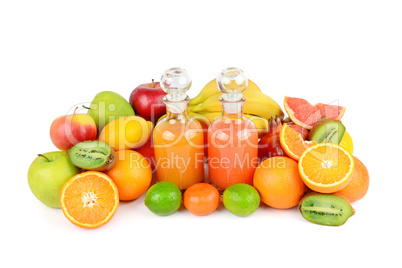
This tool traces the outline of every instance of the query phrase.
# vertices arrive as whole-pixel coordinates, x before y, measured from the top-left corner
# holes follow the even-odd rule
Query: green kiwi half
[[[315,123],[314,127],[310,131],[308,139],[315,142],[320,143],[326,142],[330,143],[339,144],[342,139],[346,129],[342,122],[338,121],[325,117],[324,117]]]
[[[78,167],[86,170],[101,171],[105,171],[110,169],[113,165],[115,161],[115,154],[114,150],[109,147],[106,143],[99,141],[86,141],[77,144],[70,149],[69,153],[72,163]]]
[[[322,225],[335,226],[343,225],[349,218],[355,214],[354,210],[347,200],[338,195],[322,194],[313,194],[305,197],[300,201],[299,209],[303,217],[307,220],[314,223]]]

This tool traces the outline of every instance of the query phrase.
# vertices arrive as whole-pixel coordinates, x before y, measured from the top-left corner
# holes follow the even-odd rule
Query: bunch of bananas
[[[246,100],[243,106],[243,110],[244,116],[253,121],[258,130],[259,136],[262,137],[268,130],[268,121],[272,116],[276,116],[283,118],[284,114],[281,108],[273,99],[261,92],[260,88],[255,83],[248,79],[248,86],[242,93]],[[216,78],[204,86],[200,93],[189,102],[189,115],[209,125],[216,119],[222,116],[222,104],[218,101],[222,94],[218,88],[216,82]]]

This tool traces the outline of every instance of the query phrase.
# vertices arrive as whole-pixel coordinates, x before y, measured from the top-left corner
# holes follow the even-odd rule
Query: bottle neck
[[[164,99],[163,101],[166,105],[166,117],[168,120],[171,119],[175,119],[179,120],[184,119],[188,119],[188,111],[187,106],[188,108],[189,97],[188,97],[183,100],[179,101],[175,101]]]
[[[242,118],[243,116],[243,105],[245,101],[245,99],[243,98],[239,100],[235,101],[228,101],[221,98],[219,100],[222,105],[223,116],[234,118]]]

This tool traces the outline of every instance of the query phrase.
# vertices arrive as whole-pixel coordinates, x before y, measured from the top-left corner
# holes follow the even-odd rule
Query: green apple
[[[79,173],[79,169],[73,165],[67,152],[61,151],[57,151],[38,155],[38,156],[31,164],[28,171],[28,180],[29,186],[36,198],[49,207],[60,208],[59,198],[61,189],[65,182],[75,175]]]
[[[132,107],[125,98],[118,94],[114,92],[110,91],[104,91],[97,94],[92,101],[89,108],[87,114],[91,116],[94,120],[98,128],[99,133],[101,132],[102,128],[110,122],[120,117],[135,115],[135,113]]]

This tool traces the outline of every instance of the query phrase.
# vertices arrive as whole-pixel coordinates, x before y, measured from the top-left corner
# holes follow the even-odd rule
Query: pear
[[[118,94],[114,92],[110,91],[104,91],[97,94],[92,101],[89,108],[87,114],[91,116],[94,120],[98,128],[99,133],[105,125],[114,120],[120,117],[129,116],[135,115],[134,111],[132,107],[125,98]]]

